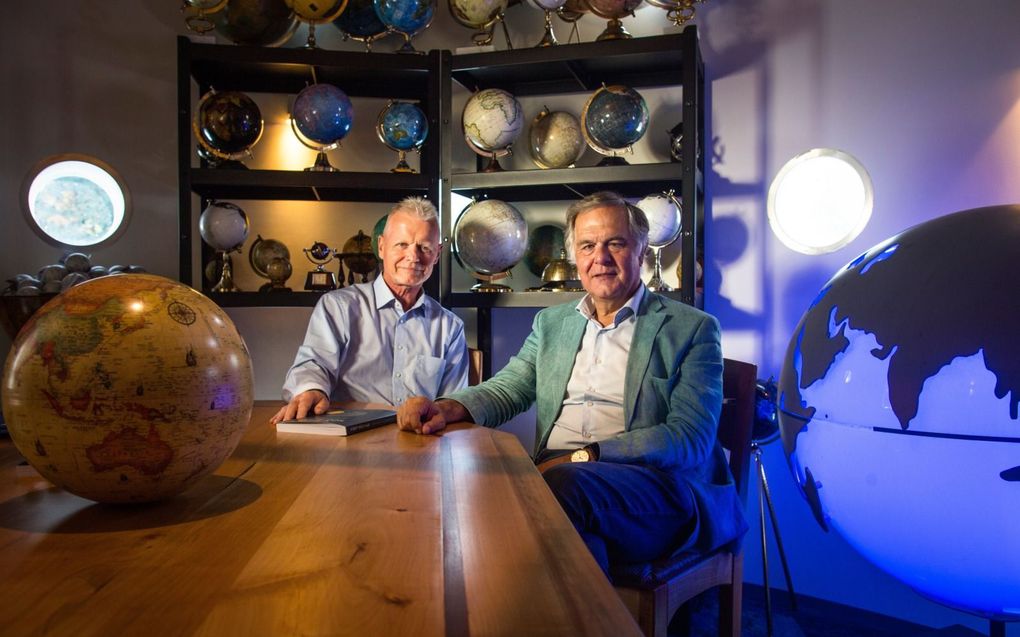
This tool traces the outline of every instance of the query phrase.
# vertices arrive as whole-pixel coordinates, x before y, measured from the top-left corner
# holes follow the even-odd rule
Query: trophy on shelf
[[[316,269],[307,273],[304,289],[311,291],[329,291],[337,288],[337,281],[336,276],[333,272],[325,270],[325,265],[332,261],[334,256],[334,250],[328,247],[325,243],[316,242],[309,248],[304,248],[303,251],[310,262],[316,265]]]
[[[675,290],[663,281],[661,271],[661,249],[673,243],[679,235],[682,229],[680,204],[674,195],[674,191],[670,190],[663,193],[651,195],[644,198],[637,203],[637,207],[645,213],[649,226],[649,236],[648,243],[654,254],[654,266],[652,278],[647,285],[648,290],[659,292],[669,292]]]

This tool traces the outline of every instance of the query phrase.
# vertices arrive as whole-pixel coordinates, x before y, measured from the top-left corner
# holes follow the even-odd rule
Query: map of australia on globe
[[[1020,321],[1020,297],[1015,290],[1020,270],[1015,248],[1020,242],[1020,206],[996,206],[946,215],[910,229],[869,250],[842,269],[823,288],[794,331],[781,373],[778,402],[784,447],[797,480],[821,526],[835,528],[865,556],[931,599],[988,617],[1012,621],[1020,616],[1020,342],[1015,333]]]
[[[235,448],[247,424],[253,404],[252,366],[246,347],[226,314],[207,298],[188,287],[162,277],[131,274],[94,279],[63,292],[39,310],[18,334],[4,369],[3,409],[13,442],[29,463],[46,478],[76,495],[103,502],[135,502],[157,500],[174,495],[218,467]]]

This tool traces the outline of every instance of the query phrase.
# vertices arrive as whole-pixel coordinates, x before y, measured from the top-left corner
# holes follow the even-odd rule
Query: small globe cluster
[[[145,269],[137,265],[118,265],[106,266],[93,264],[90,255],[75,252],[66,255],[57,263],[45,265],[35,274],[20,273],[8,279],[6,287],[1,291],[5,295],[30,296],[58,293],[85,281],[104,276],[125,273],[144,273]]]

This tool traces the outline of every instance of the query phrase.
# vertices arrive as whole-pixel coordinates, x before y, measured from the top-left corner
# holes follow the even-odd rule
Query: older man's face
[[[392,290],[404,289],[417,291],[429,277],[439,257],[440,250],[439,231],[435,223],[431,223],[399,210],[390,214],[383,233],[378,241],[380,256],[383,262],[383,278]]]
[[[591,209],[580,214],[574,220],[573,249],[582,285],[595,301],[614,311],[623,305],[636,290],[640,281],[643,247],[630,235],[626,210],[616,206],[605,206]]]

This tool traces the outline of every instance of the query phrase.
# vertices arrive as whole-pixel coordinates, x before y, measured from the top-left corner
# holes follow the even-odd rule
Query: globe
[[[520,212],[513,206],[503,201],[490,199],[470,203],[461,213],[454,227],[454,250],[460,262],[478,278],[498,279],[509,274],[509,270],[521,260],[527,247],[528,233],[527,224]],[[492,291],[506,289],[505,286],[498,286]],[[488,289],[476,286],[476,290]]]
[[[1020,271],[1015,249],[1020,241],[1020,205],[981,208],[942,216],[907,230],[875,246],[843,267],[823,288],[798,323],[789,344],[777,388],[782,441],[797,482],[822,528],[834,528],[870,561],[932,600],[998,621],[1020,620],[1020,441],[1020,342],[1014,331],[1020,320],[1020,306],[1015,287]]]
[[[650,247],[659,248],[667,246],[674,242],[681,232],[681,214],[680,205],[674,196],[672,192],[649,195],[641,200],[635,205],[644,212],[649,224],[648,242]]]
[[[379,138],[386,146],[399,153],[398,165],[391,172],[416,172],[406,163],[406,152],[413,149],[418,149],[424,142],[428,134],[428,119],[422,110],[414,103],[397,101],[390,101],[381,111],[377,120],[376,131]]]
[[[249,263],[254,273],[263,278],[272,278],[269,272],[270,266],[274,260],[281,259],[289,263],[290,259],[290,253],[286,245],[276,239],[263,239],[259,233],[251,245],[248,253]]]
[[[552,15],[560,10],[565,4],[566,0],[532,0],[532,4],[538,8],[544,11],[544,30],[542,39],[534,46],[539,47],[544,47],[556,45],[557,41],[554,33],[552,29]]]
[[[373,228],[371,241],[371,245],[373,253],[379,259],[380,257],[378,246],[378,241],[384,230],[388,219],[388,213],[379,218]]]
[[[205,152],[204,158],[215,163],[219,160],[234,160],[248,152],[260,140],[264,127],[260,110],[256,103],[245,93],[237,91],[208,91],[199,101],[192,122],[192,128],[200,150]]]
[[[525,264],[532,273],[540,277],[545,269],[549,262],[559,257],[561,251],[565,249],[564,238],[564,231],[560,226],[545,224],[536,227],[530,231],[524,257]]]
[[[308,86],[299,93],[295,99],[292,111],[293,122],[300,134],[312,144],[308,144],[319,150],[328,150],[336,147],[351,129],[353,122],[353,106],[350,99],[344,91],[330,84],[319,83]]]
[[[327,22],[331,22],[343,12],[347,4],[347,0],[284,0],[291,9],[297,18],[308,25],[308,31],[305,48],[317,48],[315,32],[316,25]]]
[[[571,166],[579,160],[585,149],[585,144],[579,120],[573,114],[563,111],[550,111],[543,109],[532,122],[529,131],[529,148],[533,162],[540,168],[563,168]]]
[[[228,252],[238,249],[244,242],[248,236],[249,224],[247,216],[243,210],[235,204],[229,202],[213,201],[201,213],[199,221],[199,231],[202,238],[208,245],[216,250]]]
[[[211,16],[216,31],[236,44],[274,47],[282,45],[294,34],[298,24],[296,16],[284,0],[230,0],[225,7]]]
[[[612,156],[627,149],[642,138],[647,128],[650,115],[643,97],[634,89],[620,85],[602,86],[593,93],[583,108],[581,118],[583,133],[588,144],[599,153]],[[623,160],[617,157],[617,163]]]
[[[508,154],[508,149],[521,132],[524,122],[523,111],[517,99],[505,90],[494,88],[479,91],[471,96],[466,103],[462,113],[462,125],[468,146],[478,154],[492,158],[488,171],[500,169],[496,160],[497,155]]]
[[[508,0],[448,0],[449,10],[455,21],[466,27],[479,30],[473,38],[475,43],[480,45],[489,44],[492,40],[492,27],[504,14],[508,5]]]
[[[13,443],[33,468],[56,485],[79,496],[100,502],[122,503],[155,501],[176,495],[216,469],[236,447],[249,421],[254,396],[252,366],[248,350],[227,314],[207,298],[188,287],[165,278],[146,274],[124,274],[93,279],[65,291],[38,310],[15,339],[4,369],[2,407]]]
[[[404,46],[397,52],[404,53],[418,53],[411,44],[411,38],[428,27],[431,23],[435,12],[436,0],[373,0],[375,11],[381,22],[389,28],[404,35],[405,39]]]
[[[347,7],[341,15],[333,21],[334,26],[343,34],[345,39],[349,38],[364,42],[367,49],[371,51],[371,43],[375,40],[388,34],[388,29],[378,17],[372,0],[349,0]]]
[[[632,37],[622,26],[621,18],[633,15],[634,11],[644,0],[583,0],[592,13],[609,21],[605,30],[597,37],[596,41],[611,39],[624,39]]]

